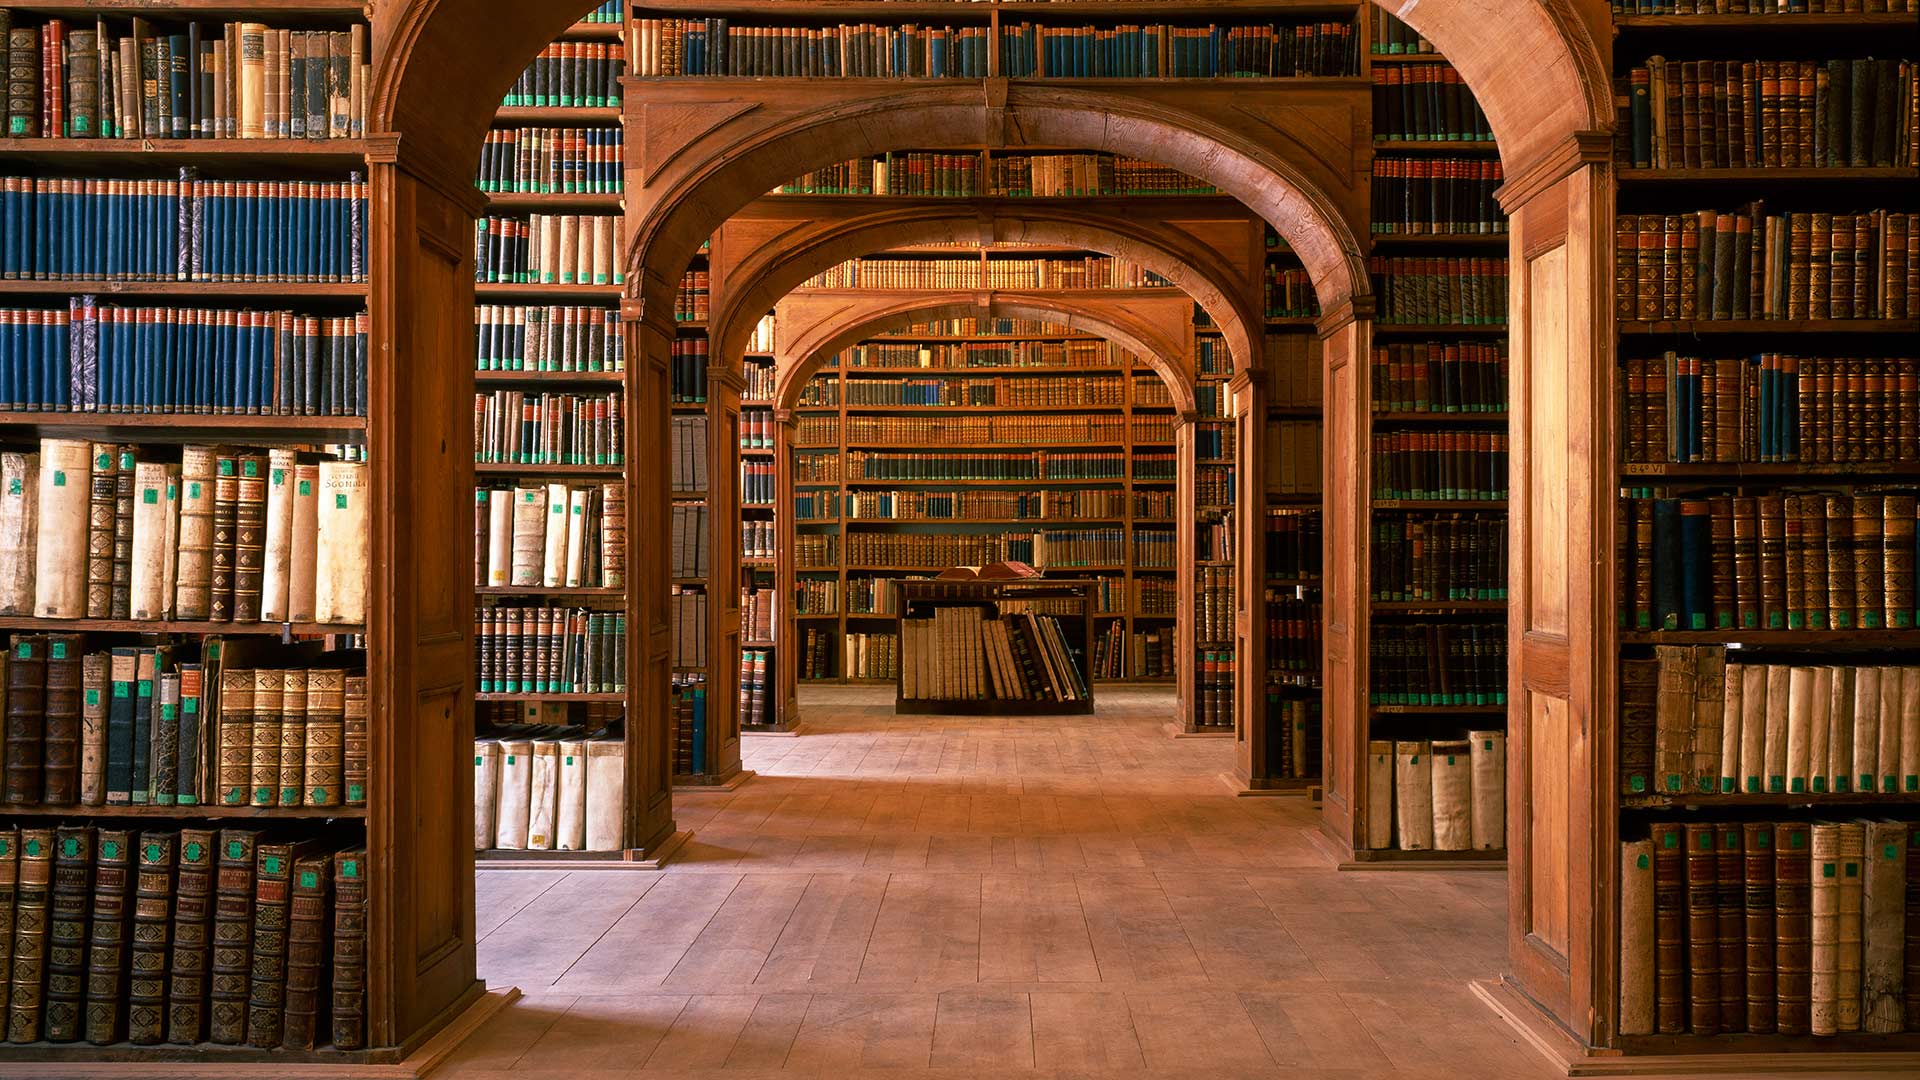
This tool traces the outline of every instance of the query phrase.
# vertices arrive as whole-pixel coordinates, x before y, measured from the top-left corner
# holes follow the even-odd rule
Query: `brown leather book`
[[[236,458],[237,480],[235,486],[235,524],[233,554],[233,620],[237,622],[256,622],[260,618],[265,567],[267,508],[268,455],[259,453],[244,453]]]
[[[1864,822],[1862,935],[1863,939],[1861,1028],[1868,1033],[1885,1034],[1901,1031],[1905,1023],[1905,950],[1907,903],[1907,826],[1899,822]]]
[[[1883,611],[1882,625],[1890,629],[1913,629],[1916,604],[1916,502],[1916,496],[1909,494],[1890,494],[1885,497],[1882,536],[1883,587],[1882,591]]]
[[[112,572],[109,604],[110,618],[126,619],[131,617],[131,589],[133,554],[133,523],[137,464],[136,447],[121,444],[114,450],[114,530],[112,546]]]
[[[365,806],[367,797],[369,735],[367,683],[366,675],[347,675],[344,680],[343,741],[343,770],[344,804],[348,806]]]
[[[0,1038],[4,1037],[10,992],[15,925],[15,900],[19,879],[20,851],[20,831],[17,826],[0,826]],[[4,665],[0,665],[0,674],[4,673]]]
[[[49,900],[45,995],[42,1037],[48,1042],[73,1042],[80,1038],[83,1003],[85,999],[89,925],[92,902],[92,877],[96,835],[89,826],[62,826],[55,829],[52,889]]]
[[[219,455],[214,448],[192,445],[183,448],[180,487],[181,499],[178,530],[175,612],[181,620],[201,620],[209,617],[211,602],[211,580],[214,543],[214,525]]]
[[[1806,626],[1807,591],[1804,528],[1802,512],[1803,501],[1820,497],[1810,495],[1788,494],[1783,497],[1783,550],[1786,629],[1802,629]]]
[[[119,1042],[123,1036],[121,1019],[127,972],[129,922],[132,915],[134,844],[132,832],[122,829],[101,829],[97,837],[85,1001],[84,1030],[86,1041],[98,1046]]]
[[[1718,966],[1720,977],[1720,1024],[1723,1031],[1745,1032],[1747,1011],[1745,882],[1742,827],[1737,823],[1714,825],[1716,844]]]
[[[1745,1013],[1743,1030],[1754,1033],[1768,1033],[1775,1029],[1777,1002],[1775,939],[1775,872],[1774,827],[1767,823],[1746,823],[1741,826],[1744,926]]]
[[[1907,888],[1906,894],[1904,963],[1904,993],[1905,1025],[1908,1030],[1920,1030],[1920,825],[1910,824],[1905,831]],[[0,864],[0,874],[4,874],[4,866]]]
[[[180,838],[177,832],[142,832],[137,839],[132,931],[127,988],[127,1039],[135,1045],[159,1044],[165,1035],[169,945],[172,939],[174,915],[174,866]]]
[[[1883,629],[1885,579],[1882,530],[1885,496],[1876,493],[1856,492],[1852,497],[1853,553],[1855,616],[1854,625],[1861,629]]]
[[[1787,629],[1787,609],[1785,555],[1785,503],[1782,495],[1757,496],[1756,504],[1759,526],[1758,566],[1761,615],[1761,627],[1765,629]]]
[[[1712,1035],[1721,1030],[1721,956],[1719,946],[1719,900],[1716,826],[1690,823],[1684,826],[1686,890],[1686,954],[1690,977],[1687,996],[1688,1030],[1697,1035]]]
[[[1692,791],[1692,738],[1695,704],[1696,654],[1690,646],[1657,646],[1655,650],[1659,673],[1654,750],[1655,775],[1661,794],[1683,794]]]
[[[318,1041],[327,1004],[325,977],[329,959],[330,929],[328,905],[331,886],[331,858],[324,854],[297,855],[293,863],[289,917],[283,1045],[289,1049],[312,1050]]]
[[[1722,728],[1725,704],[1726,649],[1722,646],[1694,646],[1693,714],[1689,777],[1689,791],[1709,796],[1719,791],[1721,774],[1720,757],[1723,746]]]
[[[307,671],[307,711],[302,752],[303,771],[301,792],[303,805],[316,807],[340,805],[342,800],[342,774],[345,674],[342,670],[318,668]]]
[[[82,636],[77,634],[53,634],[47,638],[42,802],[49,805],[73,805],[79,802],[79,769],[82,699]]]
[[[222,805],[248,805],[251,797],[252,753],[255,671],[247,668],[222,668],[219,674],[220,690],[218,700],[217,748],[218,756],[218,802]]]
[[[1621,729],[1619,755],[1620,790],[1623,795],[1646,795],[1654,792],[1654,750],[1659,681],[1659,661],[1650,659],[1622,658],[1621,663]]]
[[[166,1039],[169,1043],[190,1044],[201,1042],[205,1034],[215,892],[215,850],[219,839],[212,829],[183,829],[180,835],[174,902],[173,937],[168,974]]]
[[[354,848],[337,852],[333,858],[335,903],[333,932],[332,1017],[332,1046],[342,1050],[360,1049],[366,1045],[366,930],[368,885],[365,848]]]
[[[4,801],[11,805],[38,804],[42,794],[48,640],[45,635],[13,635],[6,668],[5,725],[4,751],[5,755]]]
[[[234,619],[235,576],[238,533],[238,508],[239,492],[238,457],[224,450],[219,453],[213,489],[212,536],[210,549],[209,604],[208,618],[212,621],[228,622]]]
[[[1831,306],[1833,214],[1817,212],[1808,214],[1809,228],[1807,283],[1807,310],[1804,318],[1816,320],[1832,318]]]
[[[53,828],[20,828],[18,874],[13,910],[13,933],[7,1037],[9,1042],[24,1043],[38,1041],[41,1034],[47,959],[54,844]]]
[[[1653,1034],[1655,991],[1654,876],[1653,864],[1654,840],[1622,842],[1620,949],[1620,1002],[1616,1030],[1625,1035]]]
[[[309,671],[303,669],[289,669],[283,672],[283,686],[280,725],[280,745],[276,799],[279,806],[301,806],[307,737],[306,728],[309,709],[307,697]]]
[[[1616,319],[1621,322],[1630,322],[1636,319],[1636,285],[1637,277],[1638,217],[1632,214],[1617,214],[1615,222],[1615,307]]]
[[[1762,624],[1762,617],[1759,586],[1759,522],[1757,501],[1751,496],[1737,496],[1732,499],[1732,564],[1734,577],[1736,622],[1740,629],[1758,629]]]
[[[316,851],[315,841],[296,842],[260,842],[256,851],[254,922],[246,1029],[247,1045],[270,1049],[281,1045],[286,997],[287,958],[292,876],[296,860],[311,857]]]
[[[115,489],[116,480],[115,449],[110,443],[95,443],[92,447],[92,463],[89,482],[86,576],[87,588],[86,617],[97,619],[111,618],[114,563],[115,517],[116,506]]]
[[[1805,494],[1800,499],[1801,535],[1804,562],[1805,626],[1811,629],[1826,629],[1828,621],[1828,576],[1825,500],[1820,494]]]
[[[1660,269],[1660,319],[1674,320],[1679,318],[1680,267],[1682,256],[1681,238],[1682,230],[1682,216],[1669,214],[1661,218],[1661,249],[1662,259]]]
[[[253,697],[250,744],[249,798],[252,806],[267,807],[276,805],[280,775],[282,705],[284,698],[285,675],[281,669],[262,669],[254,670]]]
[[[257,834],[246,829],[220,829],[218,841],[211,952],[209,1004],[209,1039],[218,1044],[237,1045],[245,1039],[252,955],[254,919],[254,875]]]
[[[1777,1031],[1784,1035],[1803,1035],[1810,1032],[1811,922],[1811,826],[1805,823],[1782,823],[1775,830],[1775,941],[1777,997]]]
[[[1680,824],[1657,824],[1652,827],[1654,874],[1654,909],[1655,1026],[1658,1033],[1679,1034],[1688,1030],[1688,892],[1685,829]]]
[[[1721,496],[1708,500],[1712,551],[1719,553],[1712,561],[1711,584],[1711,626],[1718,629],[1735,629],[1737,616],[1737,591],[1734,560],[1725,556],[1734,548],[1734,526],[1733,501],[1731,497]]]
[[[1826,496],[1826,549],[1828,569],[1828,624],[1830,629],[1850,629],[1855,627],[1855,606],[1853,524],[1851,500],[1847,495],[1831,494]]]
[[[1812,221],[1810,215],[1805,213],[1788,214],[1787,319],[1803,321],[1809,318],[1810,304],[1809,300],[1811,272]]]
[[[1636,275],[1636,317],[1638,321],[1659,321],[1662,317],[1662,261],[1661,256],[1663,224],[1662,216],[1657,214],[1643,214],[1638,216]]]

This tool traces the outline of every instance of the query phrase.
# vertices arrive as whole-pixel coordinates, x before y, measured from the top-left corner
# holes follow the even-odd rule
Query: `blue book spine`
[[[1679,502],[1671,499],[1650,500],[1653,511],[1653,583],[1654,629],[1667,630],[1681,630],[1682,582],[1683,578]]]
[[[1680,543],[1682,590],[1682,630],[1708,630],[1711,625],[1711,584],[1713,560],[1710,505],[1706,500],[1686,500],[1680,503]]]

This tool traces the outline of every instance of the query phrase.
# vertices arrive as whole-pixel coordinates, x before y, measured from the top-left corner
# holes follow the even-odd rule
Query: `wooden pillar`
[[[774,660],[775,728],[781,732],[796,732],[801,721],[797,696],[797,675],[800,650],[795,600],[797,585],[794,555],[794,537],[797,531],[795,514],[793,452],[799,420],[791,408],[777,408],[774,413],[775,494],[776,498],[775,597],[777,627]]]
[[[710,434],[708,480],[708,566],[707,583],[709,616],[706,669],[707,709],[704,781],[717,784],[729,783],[742,769],[738,702],[740,639],[739,579],[740,575],[740,399],[745,380],[737,361],[730,364],[721,359],[709,364],[707,375]]]
[[[1266,725],[1265,534],[1265,494],[1267,486],[1265,444],[1268,407],[1268,373],[1261,367],[1243,367],[1230,384],[1236,423],[1237,484],[1233,546],[1234,557],[1236,682],[1234,696],[1235,768],[1228,780],[1238,789],[1258,789],[1267,779],[1267,741],[1271,735]]]
[[[1197,413],[1189,409],[1177,414],[1174,421],[1176,494],[1176,585],[1177,607],[1175,658],[1177,697],[1176,731],[1192,734],[1200,730],[1196,723],[1199,700],[1199,666],[1197,621],[1196,524],[1198,516]]]
[[[1367,650],[1367,528],[1371,482],[1371,461],[1366,439],[1369,406],[1367,360],[1370,344],[1370,310],[1349,301],[1320,320],[1324,369],[1323,632],[1322,827],[1344,857],[1360,844],[1367,812],[1391,813],[1391,807],[1367,808],[1364,804],[1364,772],[1368,693]]]

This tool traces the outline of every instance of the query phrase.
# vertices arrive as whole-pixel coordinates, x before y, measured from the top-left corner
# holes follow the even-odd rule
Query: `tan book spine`
[[[284,698],[284,672],[278,669],[259,669],[254,672],[250,744],[249,799],[251,805],[262,807],[277,805],[281,743],[282,714]]]
[[[1432,743],[1431,777],[1433,809],[1433,842],[1435,850],[1464,851],[1472,847],[1472,802],[1470,743],[1464,740],[1445,740]]]
[[[243,139],[266,138],[268,29],[260,23],[242,23],[239,28],[238,79],[238,134]]]
[[[1471,841],[1475,850],[1497,850],[1505,847],[1506,735],[1500,731],[1471,731],[1469,736],[1472,776],[1471,780],[1472,816]],[[1304,740],[1296,740],[1296,753],[1305,753],[1299,744]],[[1296,770],[1301,775],[1308,775],[1304,770]]]
[[[79,802],[87,807],[105,805],[106,741],[110,687],[110,655],[100,651],[86,656],[82,660],[82,700],[79,787]]]
[[[1837,825],[1838,886],[1835,940],[1837,956],[1836,1004],[1835,1009],[1838,1031],[1858,1031],[1861,1025],[1863,938],[1863,889],[1862,864],[1864,856],[1865,826],[1860,822],[1848,822]],[[1823,872],[1816,863],[1816,877]]]
[[[1719,763],[1718,790],[1725,795],[1739,790],[1739,775],[1741,766],[1744,693],[1746,665],[1729,664],[1725,667]]]
[[[1878,752],[1881,744],[1879,735],[1880,669],[1873,667],[1853,668],[1853,698],[1851,707],[1853,739],[1853,776],[1856,792],[1869,793],[1877,791],[1879,779]]]
[[[1847,793],[1853,790],[1854,773],[1854,728],[1852,709],[1856,669],[1849,667],[1834,667],[1829,669],[1830,685],[1828,712],[1828,776],[1831,790],[1836,793]]]
[[[559,744],[557,740],[541,739],[532,741],[532,762],[526,845],[529,850],[553,850],[558,803]]]
[[[1920,666],[1908,666],[1902,670],[1900,700],[1898,714],[1901,719],[1900,756],[1901,792],[1907,794],[1920,793]],[[1920,896],[1916,896],[1916,906],[1920,906]]]
[[[1905,1021],[1907,886],[1907,826],[1899,822],[1866,822],[1864,826],[1862,931],[1863,935],[1861,1028],[1868,1033],[1885,1034],[1902,1031]]]
[[[485,851],[493,846],[496,833],[497,794],[500,774],[501,746],[496,739],[477,739],[474,745],[475,778],[474,851]]]
[[[1743,680],[1742,703],[1740,778],[1739,791],[1746,793],[1759,793],[1764,791],[1766,711],[1768,680],[1767,665],[1749,664],[1741,667]]]
[[[1424,741],[1396,741],[1394,745],[1395,815],[1399,850],[1428,850],[1434,847],[1434,811],[1431,745]]]
[[[1791,668],[1785,665],[1767,665],[1767,693],[1765,723],[1765,791],[1769,793],[1782,793],[1786,791],[1787,748],[1787,721],[1791,706]]]
[[[1385,849],[1393,847],[1394,795],[1394,744],[1390,741],[1376,740],[1369,742],[1366,781],[1367,799],[1365,821],[1365,842],[1368,849]]]
[[[301,752],[303,764],[301,783],[304,805],[312,807],[340,806],[343,798],[344,707],[345,673],[338,669],[317,668],[307,671],[305,742]]]
[[[555,831],[555,849],[575,851],[584,849],[586,838],[586,805],[587,781],[585,752],[587,743],[583,740],[562,740],[559,745],[558,774],[558,794]]]
[[[1655,651],[1659,666],[1659,679],[1656,703],[1655,756],[1655,776],[1659,793],[1678,795],[1690,792],[1693,766],[1692,744],[1697,658],[1694,649],[1686,646],[1657,646]]]
[[[496,847],[505,850],[526,850],[530,820],[533,770],[531,739],[503,739],[501,743],[501,766],[497,810]]]
[[[624,743],[617,739],[594,739],[586,742],[586,813],[585,844],[588,851],[612,851],[624,848],[626,754]]]
[[[178,535],[176,559],[174,611],[177,618],[184,620],[203,620],[209,617],[214,530],[215,489],[219,454],[212,447],[188,445],[182,451]]]
[[[35,570],[38,512],[39,455],[19,452],[0,453],[0,615],[30,615],[35,605]],[[5,984],[4,973],[0,973],[0,986]]]
[[[1839,941],[1841,848],[1838,824],[1817,823],[1812,828],[1811,923],[1811,1032],[1816,1035],[1832,1035],[1840,1031],[1840,945]]]
[[[252,741],[255,674],[253,670],[223,668],[220,673],[220,690],[218,704],[218,800],[221,805],[242,806],[249,804],[252,772]]]
[[[584,563],[587,526],[587,514],[592,492],[584,488],[569,492],[566,534],[564,586],[577,589],[583,585]]]
[[[1655,971],[1653,840],[1623,842],[1621,846],[1620,973],[1620,995],[1617,1031],[1624,1035],[1653,1034]]]
[[[320,466],[316,463],[295,465],[289,550],[288,620],[299,622],[314,620],[320,495]]]
[[[1827,771],[1830,755],[1830,713],[1832,668],[1822,667],[1814,669],[1809,716],[1806,723],[1807,764],[1805,773],[1806,791],[1813,793],[1827,793],[1831,788],[1831,778]],[[1792,751],[1790,729],[1790,759]]]
[[[1817,684],[1816,668],[1795,666],[1790,669],[1788,705],[1786,719],[1786,753],[1784,771],[1787,792],[1797,794],[1807,792],[1807,779],[1810,771],[1811,729],[1814,713],[1814,697]]]
[[[496,588],[508,586],[512,562],[513,540],[512,491],[496,489],[488,492],[487,570],[486,585]]]
[[[37,542],[33,575],[35,593],[34,611],[39,617],[73,619],[87,616],[87,568],[89,533],[89,502],[92,467],[91,444],[84,441],[47,439],[41,442],[40,469],[37,484]]]
[[[510,586],[538,586],[542,584],[546,531],[546,494],[543,488],[520,487],[513,490],[513,523],[511,539]]]
[[[1901,667],[1881,667],[1878,672],[1880,686],[1879,703],[1879,748],[1876,756],[1880,775],[1880,792],[1884,794],[1898,794],[1902,788],[1900,772],[1903,751],[1902,738],[1903,720],[1900,713],[1903,680]]]
[[[167,466],[156,462],[136,462],[134,478],[133,536],[130,587],[130,618],[137,620],[164,620],[168,612],[164,565],[172,553],[166,546],[168,505],[166,494],[169,480]]]
[[[323,623],[351,625],[365,623],[369,567],[367,471],[363,463],[329,461],[321,463],[315,598],[315,619]]]
[[[288,622],[291,599],[293,510],[297,463],[295,451],[285,448],[273,448],[269,452],[266,504],[264,566],[261,596],[261,620],[269,622]]]
[[[309,709],[308,690],[310,672],[304,669],[287,669],[283,674],[283,692],[280,725],[280,740],[276,788],[276,804],[285,808],[302,806]]]
[[[1695,650],[1695,671],[1689,779],[1688,791],[1711,795],[1718,790],[1721,772],[1719,756],[1723,741],[1721,726],[1723,722],[1726,660],[1724,646],[1697,646]]]
[[[177,597],[178,569],[178,554],[180,535],[181,486],[182,474],[181,465],[169,463],[164,466],[165,474],[163,528],[164,532],[161,587],[164,618],[172,618]]]
[[[548,484],[545,491],[545,515],[543,519],[543,554],[541,576],[541,584],[548,588],[558,588],[565,584],[567,544],[569,495],[567,484]]]
[[[367,801],[370,743],[367,677],[362,674],[348,674],[344,680],[342,735],[342,768],[341,785],[344,792],[344,806],[365,806]]]

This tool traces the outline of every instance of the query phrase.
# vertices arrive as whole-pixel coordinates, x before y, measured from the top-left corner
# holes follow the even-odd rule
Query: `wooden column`
[[[1235,592],[1235,633],[1236,681],[1234,697],[1235,769],[1226,779],[1238,790],[1260,788],[1267,779],[1267,741],[1271,736],[1266,724],[1265,535],[1265,494],[1267,486],[1265,443],[1268,406],[1268,374],[1263,367],[1243,366],[1231,383],[1236,423],[1237,490],[1233,544]]]
[[[796,732],[801,722],[797,694],[797,675],[800,650],[795,598],[797,587],[794,554],[796,527],[792,455],[798,423],[795,413],[790,408],[777,408],[774,413],[775,425],[774,437],[776,514],[775,572],[777,632],[774,659],[775,728],[782,732]]]
[[[1190,408],[1176,414],[1174,421],[1176,493],[1176,585],[1177,607],[1175,659],[1178,714],[1174,726],[1176,732],[1197,733],[1196,714],[1199,698],[1199,670],[1197,621],[1196,522],[1198,516],[1197,451],[1197,414]]]
[[[1367,527],[1372,465],[1365,439],[1369,412],[1367,359],[1370,348],[1370,313],[1349,302],[1326,314],[1320,322],[1324,365],[1323,628],[1322,828],[1344,858],[1359,844],[1365,828],[1364,769],[1367,729]]]
[[[707,581],[709,621],[706,650],[707,713],[704,782],[725,785],[742,771],[738,701],[740,641],[739,577],[740,515],[740,399],[745,380],[737,363],[710,363],[707,374],[710,434],[708,480],[708,568]]]

